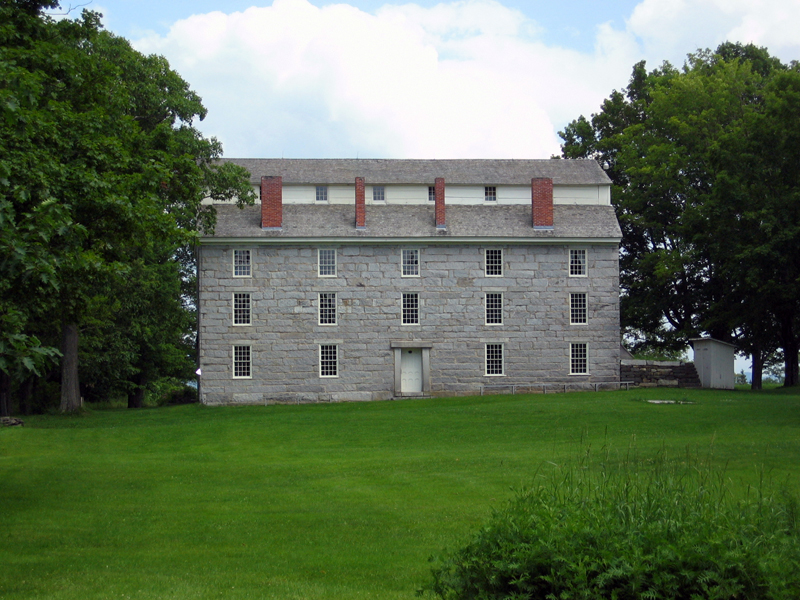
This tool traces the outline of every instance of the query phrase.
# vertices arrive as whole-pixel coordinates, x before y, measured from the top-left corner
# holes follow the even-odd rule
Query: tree
[[[646,75],[643,62],[636,65],[627,93],[614,92],[590,122],[581,116],[562,132],[564,157],[598,157],[614,182],[613,199],[623,231],[621,254],[622,322],[624,330],[642,346],[673,348],[700,334],[735,342],[760,362],[778,347],[785,349],[787,386],[796,384],[798,327],[797,252],[797,150],[791,147],[800,132],[796,103],[797,68],[787,68],[761,48],[725,43],[714,53],[703,51],[691,56],[680,73],[667,64]],[[754,367],[754,383],[761,377]]]
[[[55,2],[5,1],[0,6],[0,102],[4,117],[0,122],[0,246],[3,250],[0,275],[0,319],[12,325],[0,331],[0,370],[17,379],[21,368],[35,373],[58,353],[52,345],[44,348],[33,332],[32,321],[46,321],[62,331],[62,365],[61,410],[70,411],[79,408],[78,343],[82,326],[89,324],[110,336],[114,322],[129,329],[132,323],[111,319],[98,328],[100,298],[133,301],[131,277],[156,277],[162,290],[175,294],[180,311],[178,257],[187,256],[200,228],[213,229],[214,209],[201,203],[205,197],[251,203],[254,197],[246,171],[229,163],[217,164],[223,150],[217,140],[204,138],[192,125],[207,114],[199,98],[162,57],[141,55],[124,40],[100,29],[99,15],[86,11],[76,20],[54,21],[41,11],[58,6]],[[136,341],[139,349],[128,356],[137,364],[114,365],[135,379],[154,366],[146,363],[168,361],[163,343],[175,344],[174,324],[182,318],[174,317],[152,321]],[[136,325],[141,325],[152,309],[143,290]],[[154,331],[163,325],[171,334]]]

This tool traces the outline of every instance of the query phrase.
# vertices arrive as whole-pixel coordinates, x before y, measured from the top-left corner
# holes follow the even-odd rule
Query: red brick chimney
[[[365,182],[363,177],[355,177],[355,223],[356,229],[366,229],[365,220]]]
[[[278,176],[262,176],[261,181],[261,200],[262,222],[262,229],[280,229],[282,226],[282,177]]]
[[[534,178],[531,180],[532,198],[532,221],[534,229],[553,229],[553,182],[551,178]]]
[[[435,178],[435,220],[437,229],[446,229],[445,208],[445,182],[444,178]]]

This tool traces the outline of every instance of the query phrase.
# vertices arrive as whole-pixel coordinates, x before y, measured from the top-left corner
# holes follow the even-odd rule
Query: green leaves
[[[34,336],[24,333],[25,325],[25,315],[11,307],[0,304],[0,328],[4,333],[0,338],[0,371],[18,378],[23,378],[32,374],[41,376],[45,368],[61,355],[59,351],[54,348],[42,346],[41,341]]]
[[[54,3],[14,1],[0,4],[0,306],[0,316],[20,315],[16,329],[0,329],[0,370],[17,373],[37,368],[40,348],[57,346],[61,323],[75,323],[93,338],[88,347],[107,352],[129,330],[136,342],[115,354],[119,361],[115,366],[84,352],[83,360],[124,374],[174,372],[184,375],[188,358],[182,339],[192,337],[193,321],[183,307],[180,274],[193,272],[191,248],[199,227],[213,228],[213,207],[202,206],[203,198],[230,199],[252,204],[254,197],[245,171],[232,165],[216,165],[223,151],[217,140],[204,138],[191,124],[207,115],[199,97],[162,57],[141,55],[127,41],[102,30],[97,14],[85,11],[79,19],[54,21],[39,12]],[[121,304],[134,318],[123,319],[107,308]],[[111,373],[93,370],[90,377],[112,379]],[[183,268],[176,264],[180,257],[189,263]],[[119,381],[122,390],[129,384]]]

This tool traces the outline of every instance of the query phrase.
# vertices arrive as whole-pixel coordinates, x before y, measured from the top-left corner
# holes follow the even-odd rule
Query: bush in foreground
[[[504,510],[497,511],[467,546],[442,559],[433,571],[432,591],[443,599],[632,599],[795,599],[800,597],[800,548],[796,521],[797,503],[788,493],[766,494],[763,487],[746,489],[740,497],[735,497],[723,474],[696,460],[668,461],[663,455],[646,464],[628,461],[613,470],[600,462],[593,465],[587,456],[573,465],[536,477],[541,483],[518,493]]]

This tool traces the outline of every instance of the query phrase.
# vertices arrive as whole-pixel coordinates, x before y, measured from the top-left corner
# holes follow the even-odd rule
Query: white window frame
[[[337,292],[320,292],[318,295],[318,324],[321,326],[334,326],[338,324],[337,305]],[[332,299],[332,307],[330,302]]]
[[[570,344],[569,369],[570,375],[589,375],[588,364],[588,343],[584,342],[574,342]],[[580,367],[582,364],[583,370],[576,370],[576,366]]]
[[[504,343],[485,343],[484,349],[485,359],[485,376],[490,377],[494,377],[505,376],[505,362]],[[497,361],[497,356],[490,356],[490,347],[495,348],[494,353],[499,347],[499,360],[500,372],[490,372],[490,360]],[[497,369],[491,369],[494,371]]]
[[[373,198],[373,202],[377,202],[382,203],[386,201],[386,193],[385,186],[372,186]]]
[[[252,297],[250,292],[234,292],[232,295],[232,324],[235,326],[248,326],[252,325]],[[236,303],[238,299],[240,302]]]
[[[339,378],[339,360],[338,351],[339,345],[334,343],[335,344],[319,344],[318,352],[319,364],[319,378]],[[332,347],[332,358],[325,356],[325,352],[329,352]],[[325,370],[326,366],[329,370]]]
[[[420,249],[411,249],[405,248],[401,250],[401,277],[420,277]],[[411,260],[407,261],[407,252],[409,257],[413,257]]]
[[[588,251],[584,248],[570,248],[568,256],[568,273],[570,277],[588,277]],[[580,265],[582,268],[582,272],[576,273],[573,272],[573,265]],[[579,259],[573,262],[573,257],[574,253],[577,257],[582,255],[582,263]]]
[[[585,292],[571,292],[569,302],[569,313],[570,325],[584,325],[588,324],[588,294]]]
[[[329,190],[327,185],[317,185],[315,191],[315,202],[321,203],[325,203],[329,201]]]
[[[501,292],[486,292],[484,297],[485,315],[485,325],[490,326],[499,326],[503,325],[503,320],[504,294]],[[499,321],[494,321],[490,322],[490,310],[492,315],[499,315]],[[493,298],[491,299],[493,306],[490,307],[490,296]],[[499,298],[499,306],[494,306],[496,305]]]
[[[252,346],[248,344],[234,344],[232,347],[232,379],[252,379]],[[246,374],[236,374],[243,373],[246,368]],[[246,357],[245,355],[246,348]]]
[[[497,202],[497,186],[485,186],[485,202]]]
[[[234,249],[232,258],[233,264],[233,277],[238,278],[248,278],[252,277],[252,254],[250,249]],[[242,259],[247,258],[245,260],[236,260],[241,257]]]
[[[401,295],[401,324],[411,326],[420,324],[420,296],[418,292],[403,292]],[[411,317],[415,317],[413,321],[406,319]],[[413,307],[412,304],[412,296],[413,298]]]
[[[490,277],[502,277],[504,269],[504,253],[502,248],[491,248],[484,251],[484,264],[485,276]],[[499,273],[489,273],[490,268],[489,259],[490,254],[497,256],[499,252]]]
[[[318,277],[337,277],[338,271],[338,251],[334,248],[318,248]],[[332,256],[333,260],[333,273],[323,273],[323,253],[332,253],[328,256]],[[331,266],[327,264],[324,266],[328,267]]]
[[[435,186],[428,186],[428,201],[431,202],[435,202],[435,195],[436,197],[435,190]]]

